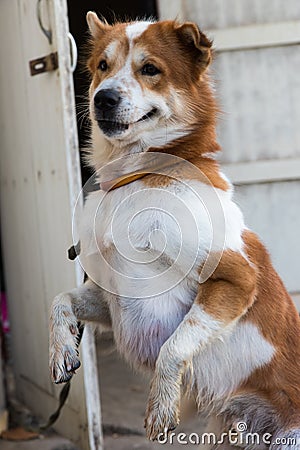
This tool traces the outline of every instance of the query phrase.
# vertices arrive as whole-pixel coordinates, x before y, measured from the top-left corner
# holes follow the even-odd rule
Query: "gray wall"
[[[271,253],[274,264],[290,291],[296,295],[300,293],[300,268],[298,256],[300,252],[300,78],[300,11],[299,0],[216,0],[159,0],[161,18],[175,18],[176,14],[180,19],[196,21],[209,36],[214,38],[217,52],[211,72],[215,82],[217,94],[223,113],[220,119],[218,131],[219,139],[224,151],[221,157],[225,172],[236,183],[236,200],[243,210],[247,224],[261,236]]]

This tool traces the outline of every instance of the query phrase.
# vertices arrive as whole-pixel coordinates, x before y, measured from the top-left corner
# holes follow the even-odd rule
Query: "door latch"
[[[43,57],[33,60],[29,61],[31,77],[32,76],[42,73],[56,70],[58,67],[58,55],[57,51]]]

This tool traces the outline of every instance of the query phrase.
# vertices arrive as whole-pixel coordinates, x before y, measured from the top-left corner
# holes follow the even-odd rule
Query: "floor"
[[[17,442],[2,440],[0,438],[0,450],[79,450],[68,440],[56,435],[52,435],[39,439],[28,441],[15,441]]]
[[[103,425],[105,436],[105,450],[157,450],[163,448],[177,450],[184,448],[195,448],[195,445],[185,445],[176,443],[164,445],[150,442],[145,438],[144,421],[144,415],[149,387],[149,378],[135,373],[120,359],[116,353],[106,354],[108,346],[104,345],[104,352],[102,346],[98,344],[98,356]],[[199,434],[203,431],[204,421],[197,417],[194,409],[187,414],[188,418],[184,419],[176,431],[177,433],[182,432],[189,434],[195,432]]]

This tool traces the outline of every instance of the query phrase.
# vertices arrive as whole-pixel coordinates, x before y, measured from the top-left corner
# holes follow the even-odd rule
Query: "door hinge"
[[[58,54],[57,52],[53,52],[48,55],[36,59],[29,62],[31,76],[33,76],[42,73],[56,70],[58,67]]]

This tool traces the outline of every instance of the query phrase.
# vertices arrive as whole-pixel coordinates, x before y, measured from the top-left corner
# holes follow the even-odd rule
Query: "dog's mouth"
[[[138,120],[136,122],[130,123],[124,123],[115,121],[108,118],[96,118],[98,124],[103,133],[109,136],[121,134],[127,130],[129,129],[129,127],[138,123],[143,122],[150,119],[155,116],[158,112],[158,108],[153,108],[153,109],[143,116]]]
[[[151,118],[156,115],[158,111],[157,108],[153,108],[152,110],[140,118],[137,122],[139,122],[147,120]]]

